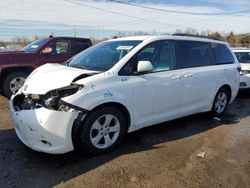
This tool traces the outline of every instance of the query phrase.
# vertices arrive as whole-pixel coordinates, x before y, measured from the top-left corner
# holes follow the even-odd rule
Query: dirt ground
[[[8,100],[0,95],[0,188],[11,187],[71,187],[165,187],[193,187],[246,187],[250,188],[250,93],[243,93],[240,94],[235,102],[231,104],[225,116],[220,120],[211,119],[205,114],[200,114],[165,123],[140,130],[132,134],[127,135],[122,145],[115,151],[109,154],[90,158],[83,154],[72,152],[62,155],[50,155],[33,151],[22,144],[17,138],[14,131],[8,108]],[[205,152],[205,158],[196,156],[200,152]]]

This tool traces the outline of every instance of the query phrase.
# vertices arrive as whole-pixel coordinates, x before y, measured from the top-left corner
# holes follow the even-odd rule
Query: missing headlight
[[[65,87],[49,91],[49,92],[44,95],[28,94],[29,95],[20,94],[16,96],[13,100],[13,104],[15,108],[17,111],[24,110],[36,109],[37,108],[44,107],[52,110],[65,111],[74,111],[74,108],[70,107],[67,106],[69,105],[62,104],[61,99],[61,98],[66,97],[72,95],[76,93],[84,87],[85,86],[81,85],[72,84],[72,85]]]
[[[17,111],[24,110],[29,110],[37,108],[40,108],[42,105],[41,106],[39,97],[32,98],[35,96],[31,95],[28,95],[20,94],[16,96],[13,100],[13,105]]]
[[[72,108],[72,106],[70,106],[70,105],[66,103],[61,100],[58,102],[58,111],[69,112],[73,112],[77,109]]]
[[[44,102],[44,106],[47,108],[55,110],[65,111],[67,108],[62,106],[60,101],[61,101],[60,99],[74,94],[76,93],[84,87],[83,85],[78,85],[74,84],[69,86],[57,89],[50,91],[43,96]]]
[[[70,112],[79,111],[83,113],[84,114],[85,114],[89,111],[85,109],[75,105],[67,103],[67,102],[60,100],[58,104],[58,109],[59,111]]]

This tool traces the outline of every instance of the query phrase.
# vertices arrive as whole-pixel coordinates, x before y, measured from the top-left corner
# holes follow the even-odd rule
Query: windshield
[[[110,69],[112,67],[130,51],[142,41],[107,41],[94,46],[85,50],[66,63],[68,66],[72,67],[85,69],[97,71],[106,71]]]
[[[48,39],[47,38],[43,38],[41,39],[40,39],[36,41],[33,42],[22,49],[21,50],[21,51],[30,52],[34,52],[36,50],[45,43]]]
[[[235,54],[240,64],[241,63],[250,63],[250,51],[248,52],[235,52]]]

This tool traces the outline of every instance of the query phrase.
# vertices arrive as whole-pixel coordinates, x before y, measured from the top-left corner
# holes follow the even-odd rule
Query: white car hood
[[[22,92],[25,94],[44,94],[51,90],[63,87],[70,85],[73,80],[78,76],[84,74],[89,74],[98,73],[94,71],[85,70],[74,68],[69,67],[58,64],[46,64],[42,66],[33,71],[26,80],[23,87],[22,88]]]

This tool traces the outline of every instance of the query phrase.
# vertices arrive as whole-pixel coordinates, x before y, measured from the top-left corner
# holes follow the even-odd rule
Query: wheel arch
[[[107,102],[102,104],[101,104],[92,109],[89,113],[88,111],[88,114],[100,108],[107,107],[114,107],[121,111],[125,118],[126,122],[126,131],[127,131],[131,124],[131,116],[128,109],[125,107],[126,106],[122,104],[117,102]]]
[[[229,93],[229,101],[231,101],[232,89],[230,86],[231,85],[225,84],[221,86],[217,91],[217,93],[220,89],[225,88]]]
[[[30,74],[34,69],[33,67],[29,66],[24,66],[20,67],[6,67],[1,70],[1,86],[3,82],[6,77],[10,74],[14,72],[22,72],[28,74]]]
[[[84,117],[80,114],[79,114],[74,123],[72,127],[71,135],[73,144],[75,149],[79,148],[79,138],[82,126],[84,126],[84,124],[86,120],[90,114],[98,109],[105,107],[114,107],[121,111],[125,118],[126,124],[126,132],[127,132],[131,125],[131,116],[129,111],[123,104],[116,102],[107,102],[102,104],[101,104],[95,107],[87,113],[83,119],[82,121],[82,117]]]

